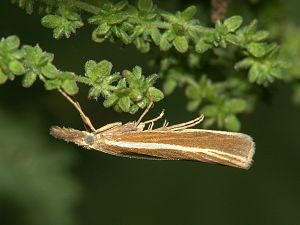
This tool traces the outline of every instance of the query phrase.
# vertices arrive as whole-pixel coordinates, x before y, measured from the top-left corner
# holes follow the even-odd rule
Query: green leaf
[[[236,63],[234,67],[236,70],[243,69],[247,69],[252,66],[255,62],[256,61],[249,57],[247,58],[246,58]]]
[[[118,104],[122,111],[127,112],[129,112],[130,108],[130,105],[131,101],[129,97],[123,97],[119,99]]]
[[[152,39],[156,45],[159,45],[161,36],[160,32],[158,28],[154,27],[155,28],[150,29],[150,35]]]
[[[247,105],[247,102],[243,99],[231,99],[225,102],[225,106],[227,109],[229,111],[233,113],[238,113],[242,112],[246,109]]]
[[[140,106],[135,105],[131,105],[129,112],[130,114],[134,114],[138,111],[139,107]]]
[[[60,25],[61,21],[61,17],[56,15],[47,15],[43,17],[41,21],[42,25],[48,28],[55,28]]]
[[[64,7],[60,7],[57,11],[57,15],[47,15],[43,17],[41,22],[43,26],[53,29],[53,34],[54,38],[58,39],[64,36],[68,38],[69,38],[71,33],[75,33],[77,29],[83,26],[83,24],[81,20],[80,15],[75,12],[70,10],[70,8]]]
[[[23,79],[22,82],[22,86],[26,88],[31,87],[32,85],[35,81],[37,77],[37,74],[31,71],[31,72],[26,73],[26,74]]]
[[[189,46],[188,45],[188,41],[186,37],[184,36],[178,36],[174,39],[173,44],[177,51],[180,51],[178,52],[183,53],[187,51]]]
[[[15,50],[19,47],[20,43],[20,39],[15,35],[10,35],[12,36],[8,36],[6,39],[6,43],[8,50]]]
[[[130,92],[130,98],[134,101],[136,102],[142,100],[143,96],[142,92],[140,90],[136,89],[132,89]]]
[[[248,74],[249,78],[249,81],[252,83],[256,81],[259,77],[260,74],[258,73],[260,72],[258,67],[256,64],[252,66],[249,71],[249,76]]]
[[[160,40],[160,45],[159,43],[160,48],[162,51],[166,51],[169,50],[172,46],[171,40],[172,41],[173,41],[175,37],[173,33],[172,35],[172,33],[167,31],[168,32],[163,33]]]
[[[88,94],[88,98],[92,98],[96,100],[97,100],[100,95],[101,95],[102,89],[100,87],[96,86],[92,87],[91,87]]]
[[[196,52],[200,53],[201,54],[205,52],[212,47],[212,44],[210,44],[206,43],[203,39],[200,39],[197,43],[195,47]]]
[[[262,41],[266,39],[269,35],[269,32],[265,31],[260,31],[256,32],[253,36],[252,34],[252,40],[256,42]]]
[[[218,110],[217,106],[213,105],[208,105],[204,107],[203,107],[200,112],[206,116],[210,117],[214,117],[218,114]]]
[[[53,79],[55,80],[49,80],[45,81],[45,84],[44,85],[46,90],[52,90],[60,88],[61,84],[61,80],[57,79]]]
[[[163,99],[164,98],[164,94],[158,89],[154,87],[150,87],[148,91],[148,95],[149,99],[155,102],[157,102]]]
[[[102,37],[107,34],[108,31],[110,30],[111,26],[106,23],[103,23],[101,24],[93,31],[97,33],[97,36],[102,36]]]
[[[109,77],[112,69],[112,65],[109,61],[105,60],[103,60],[98,63],[92,60],[90,60],[86,62],[85,66],[86,76],[90,77],[91,78],[93,82],[99,82],[103,79],[101,78]]]
[[[201,99],[197,100],[193,100],[188,102],[187,106],[187,110],[190,111],[194,111],[198,108],[201,103]]]
[[[14,74],[17,75],[21,75],[25,73],[25,69],[22,63],[16,60],[12,60],[14,61],[10,61],[9,66],[10,71]]]
[[[68,95],[73,95],[78,93],[79,89],[76,82],[73,80],[66,80],[62,83],[62,87],[66,93],[70,94]]]
[[[152,0],[138,0],[137,7],[138,5],[139,10],[143,11],[148,12],[152,10],[153,4]]]
[[[110,95],[105,99],[103,103],[104,107],[108,108],[109,107],[113,106],[117,101],[119,98],[117,95],[113,94]]]
[[[127,0],[123,0],[121,1],[120,1],[115,4],[114,4],[112,8],[117,11],[121,11],[122,10],[128,5],[128,1]]]
[[[42,73],[46,78],[53,79],[59,76],[60,72],[55,66],[49,63],[50,64],[45,65],[47,66],[42,67],[41,71]]]
[[[0,85],[5,83],[6,82],[8,78],[3,72],[0,67]]]
[[[198,100],[199,96],[199,86],[193,85],[189,85],[186,89],[185,93],[188,98],[193,99],[197,98]]]
[[[195,15],[197,12],[197,7],[195,6],[191,6],[187,8],[182,12],[181,11],[181,16],[183,19],[187,21],[193,19]]]
[[[233,32],[238,29],[241,25],[243,21],[243,20],[241,16],[233,16],[229,18],[224,21],[224,24],[227,29],[229,32]]]
[[[263,57],[267,52],[268,47],[269,45],[265,43],[252,43],[247,46],[247,49],[250,53],[256,57]]]
[[[227,116],[224,121],[225,127],[226,129],[231,131],[235,131],[235,132],[240,130],[241,127],[240,122],[236,116],[232,114],[232,115]]]
[[[169,79],[164,83],[163,88],[163,90],[166,95],[168,95],[172,93],[175,89],[177,85],[177,82],[173,79]]]

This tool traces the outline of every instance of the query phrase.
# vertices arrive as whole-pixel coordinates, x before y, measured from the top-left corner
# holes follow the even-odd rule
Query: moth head
[[[80,146],[90,149],[93,144],[94,144],[95,140],[95,138],[93,134],[85,131],[82,131],[70,128],[63,128],[55,126],[50,128],[50,134],[56,138],[61,139],[62,139],[68,142],[72,142]]]

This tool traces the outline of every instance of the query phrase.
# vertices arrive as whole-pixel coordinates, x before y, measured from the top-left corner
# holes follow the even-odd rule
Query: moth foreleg
[[[168,123],[164,123],[163,127],[161,127],[157,129],[154,130],[168,130],[177,131],[186,129],[194,126],[202,122],[204,118],[203,114],[202,116],[201,114],[200,116],[193,120],[183,123],[173,125],[168,127]]]

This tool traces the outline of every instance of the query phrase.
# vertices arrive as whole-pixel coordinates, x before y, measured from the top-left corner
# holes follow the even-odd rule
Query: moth
[[[240,133],[200,129],[190,129],[201,122],[205,117],[202,115],[193,120],[171,126],[165,121],[162,127],[154,129],[154,122],[163,117],[164,112],[154,119],[142,122],[143,118],[153,104],[150,104],[141,116],[136,122],[130,122],[123,124],[120,122],[110,123],[96,130],[90,120],[83,112],[78,102],[70,97],[64,91],[59,90],[76,108],[85,124],[89,127],[91,131],[82,131],[71,128],[59,127],[55,126],[50,129],[50,134],[57,138],[62,139],[68,142],[72,142],[87,149],[100,151],[106,153],[118,156],[143,159],[164,160],[185,160],[198,161],[235,167],[245,169],[249,169],[252,163],[252,159],[255,151],[255,145],[251,137],[245,134]]]

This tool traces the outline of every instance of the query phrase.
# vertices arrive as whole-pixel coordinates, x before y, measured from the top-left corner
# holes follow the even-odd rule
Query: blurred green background
[[[277,84],[272,92],[272,96],[261,102],[253,114],[242,117],[242,132],[250,134],[256,142],[256,150],[254,166],[248,171],[196,162],[150,161],[121,158],[94,151],[86,151],[74,145],[55,139],[48,134],[51,124],[84,129],[79,116],[72,106],[55,91],[47,92],[38,82],[30,89],[21,88],[20,79],[0,86],[0,225],[50,224],[77,225],[119,224],[143,225],[222,224],[239,225],[256,224],[289,225],[299,224],[300,212],[300,118],[300,109],[290,102],[291,90],[285,83]],[[55,54],[54,64],[61,69],[83,74],[84,63],[89,59],[98,60],[107,59],[113,63],[115,71],[132,68],[136,65],[142,66],[146,75],[157,72],[147,66],[147,61],[154,55],[140,53],[132,46],[121,49],[118,45],[93,43],[90,39],[91,28],[87,26],[81,29],[71,39],[53,40],[51,30],[41,27],[39,14],[29,15],[7,0],[2,0],[0,4],[0,38],[15,34],[19,36],[23,44],[40,45],[42,49]],[[83,88],[77,97],[96,125],[100,127],[110,122],[135,120],[137,115],[133,116],[117,113],[110,109],[104,109],[100,102],[88,101],[86,91]],[[185,111],[185,97],[180,89],[174,94],[167,97],[152,110],[148,118],[157,115],[164,107],[168,120],[172,123],[184,122],[197,116]],[[279,10],[284,4],[288,16],[297,24],[299,19],[297,14],[300,8],[299,1],[265,1],[269,4],[279,4],[272,7]],[[193,3],[188,1],[158,1],[160,7],[170,10],[179,10]],[[253,19],[262,3],[251,4],[247,1],[233,1],[237,10],[249,7],[255,12],[244,16]],[[268,17],[260,13],[260,23],[267,23]],[[203,8],[203,12],[210,9]]]

